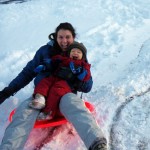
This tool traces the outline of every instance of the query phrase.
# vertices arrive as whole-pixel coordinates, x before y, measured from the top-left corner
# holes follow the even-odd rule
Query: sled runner
[[[49,127],[56,126],[64,124],[68,122],[65,118],[66,117],[60,116],[56,116],[56,117],[50,120],[46,120],[38,121],[35,122],[34,128],[44,128]],[[91,113],[95,111],[94,106],[90,103],[86,101],[85,100],[85,105],[87,108]],[[11,122],[13,118],[12,118],[15,113],[15,109],[10,113],[9,117],[9,121]]]

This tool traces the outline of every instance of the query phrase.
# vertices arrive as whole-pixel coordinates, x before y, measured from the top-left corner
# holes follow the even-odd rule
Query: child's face
[[[70,53],[70,58],[77,60],[81,60],[83,56],[83,54],[81,50],[77,48],[73,48]]]

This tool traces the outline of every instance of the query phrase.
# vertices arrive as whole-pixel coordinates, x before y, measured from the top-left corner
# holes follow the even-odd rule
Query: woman
[[[14,80],[9,84],[9,86],[4,88],[0,93],[0,104],[6,99],[12,95],[31,82],[33,78],[35,78],[34,82],[36,86],[40,80],[49,75],[50,75],[49,69],[44,68],[44,72],[37,74],[34,71],[35,68],[41,64],[41,62],[48,64],[51,57],[58,54],[62,55],[66,55],[67,51],[66,51],[69,46],[74,42],[76,35],[75,30],[71,24],[66,22],[67,23],[62,23],[56,28],[55,33],[49,34],[50,42],[46,45],[42,46],[36,53],[33,59],[27,63],[27,64]],[[106,140],[102,132],[96,123],[96,122],[92,116],[87,110],[84,106],[84,102],[73,93],[69,93],[64,95],[61,99],[59,106],[61,112],[73,125],[77,131],[79,135],[89,150],[106,150]],[[10,123],[5,132],[0,148],[2,150],[22,150],[27,139],[29,134],[33,127],[40,110],[31,109],[28,105],[31,100],[31,96],[30,98],[23,102],[17,109],[12,122]],[[93,81],[92,82],[92,78],[86,82],[78,81],[78,90],[84,92],[88,92],[91,90]],[[70,70],[64,69],[64,68],[59,71],[60,76],[64,77],[64,79],[71,80],[72,76],[68,75]]]

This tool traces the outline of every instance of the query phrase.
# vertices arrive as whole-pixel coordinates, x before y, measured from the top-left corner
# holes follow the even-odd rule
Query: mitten
[[[5,87],[1,92],[0,90],[0,105],[2,103],[8,98],[12,95],[13,95],[14,91],[13,89],[9,87]]]
[[[74,63],[72,62],[70,62],[70,68],[73,74],[75,74],[79,80],[83,81],[83,80],[87,74],[87,70],[85,70],[85,69],[81,67],[75,68]]]
[[[52,67],[51,66],[51,59],[44,59],[44,60],[41,65],[37,66],[34,70],[35,73],[39,73],[45,71],[45,70],[49,70],[50,71]]]
[[[72,63],[71,61],[69,65],[71,70],[73,74],[77,74],[81,72],[82,68],[83,67],[78,66],[80,67],[75,68],[73,61]]]
[[[39,73],[45,70],[47,68],[43,65],[38,65],[40,66],[37,66],[34,70],[35,73]]]
[[[87,74],[87,70],[83,68],[81,73],[78,74],[77,77],[79,80],[83,81],[83,80]]]
[[[52,67],[51,62],[53,61],[49,58],[45,59],[44,58],[43,65],[46,67],[42,69],[44,69],[50,71]]]

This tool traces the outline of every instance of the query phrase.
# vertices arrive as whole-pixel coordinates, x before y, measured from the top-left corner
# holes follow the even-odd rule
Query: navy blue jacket
[[[49,42],[48,44],[41,47],[36,53],[33,59],[27,63],[27,64],[23,69],[18,75],[15,79],[13,79],[11,83],[10,82],[9,87],[13,88],[15,92],[19,91],[20,89],[24,87],[28,84],[34,79],[34,81],[35,87],[39,81],[45,77],[49,76],[50,74],[50,72],[42,72],[38,74],[37,75],[34,71],[34,69],[42,63],[44,59],[50,59],[52,56],[52,52],[53,46],[52,42]],[[88,80],[89,81],[84,82],[78,91],[84,92],[85,93],[89,92],[91,89],[93,84],[92,77]]]

